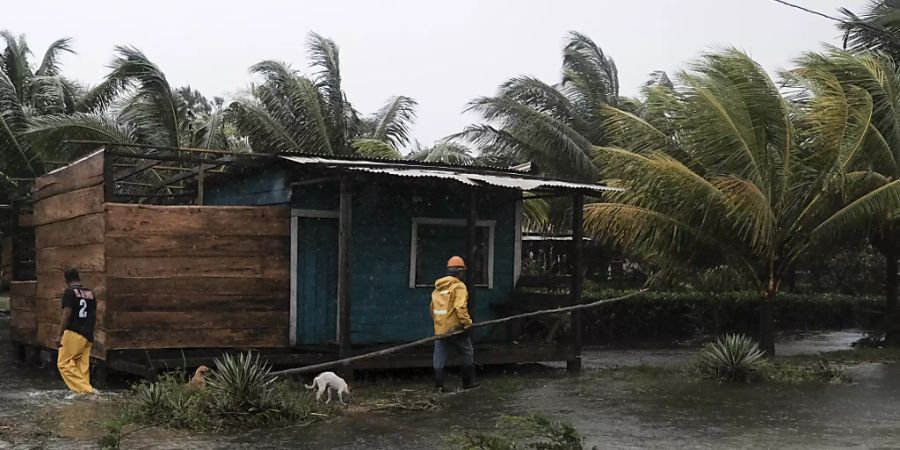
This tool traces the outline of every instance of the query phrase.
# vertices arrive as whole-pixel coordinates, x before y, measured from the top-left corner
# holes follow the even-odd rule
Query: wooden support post
[[[466,278],[466,283],[468,291],[468,310],[473,321],[476,321],[476,281],[475,276],[477,270],[481,269],[481,265],[476,262],[475,254],[478,242],[477,235],[477,190],[471,189],[469,196],[467,207],[466,224],[466,236],[465,240],[466,252],[464,256],[466,265],[469,269]]]
[[[104,197],[103,201],[108,203],[115,202],[115,182],[118,181],[114,172],[115,168],[114,164],[113,155],[108,151],[104,151],[103,156],[103,183]]]
[[[340,358],[346,358],[350,356],[351,348],[351,301],[350,297],[351,291],[351,269],[350,265],[351,247],[352,191],[351,180],[346,176],[341,179],[340,186],[340,200],[338,244],[338,268],[337,313],[338,317],[337,330]]]
[[[204,203],[204,180],[205,164],[201,163],[198,168],[197,175],[197,205],[201,207]]]
[[[583,244],[583,213],[584,201],[582,193],[576,193],[573,197],[572,226],[571,277],[571,304],[576,305],[581,303],[582,288],[584,271]],[[581,369],[582,331],[582,310],[572,311],[571,320],[572,328],[571,356],[567,362],[567,370],[571,373],[578,373]]]

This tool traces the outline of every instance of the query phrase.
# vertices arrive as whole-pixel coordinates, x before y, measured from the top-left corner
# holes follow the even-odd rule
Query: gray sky
[[[192,0],[148,2],[84,0],[69,2],[39,0],[4,4],[4,27],[26,35],[37,59],[52,40],[70,35],[79,54],[64,57],[65,73],[91,85],[105,76],[114,45],[127,44],[141,49],[164,70],[172,86],[191,85],[209,97],[233,93],[246,87],[250,80],[247,67],[264,59],[280,59],[306,72],[305,38],[310,29],[333,39],[340,46],[344,87],[350,101],[363,113],[373,112],[391,95],[408,95],[419,101],[418,116],[412,135],[425,145],[458,131],[478,118],[461,113],[467,102],[478,96],[493,94],[500,83],[515,75],[532,75],[549,82],[558,82],[563,42],[568,30],[577,30],[593,38],[618,64],[623,95],[634,95],[652,70],[676,71],[704,50],[730,44],[746,51],[770,71],[787,66],[803,51],[821,49],[821,41],[840,45],[840,34],[833,22],[765,0],[474,1],[362,1],[200,1]],[[795,0],[800,4],[834,15],[840,6],[859,12],[867,0]]]

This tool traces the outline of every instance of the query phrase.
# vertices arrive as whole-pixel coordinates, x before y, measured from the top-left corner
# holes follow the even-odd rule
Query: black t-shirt
[[[86,338],[89,342],[93,342],[96,317],[96,302],[94,294],[91,290],[80,286],[74,286],[65,290],[62,302],[62,308],[71,308],[72,312],[70,320],[66,328]]]

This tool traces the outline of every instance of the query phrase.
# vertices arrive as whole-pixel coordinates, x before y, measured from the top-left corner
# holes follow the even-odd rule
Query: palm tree
[[[416,161],[432,163],[438,163],[454,165],[475,165],[478,161],[472,154],[471,150],[463,144],[449,140],[443,140],[430,147],[423,147],[419,142],[415,142],[413,149],[407,156],[408,159]]]
[[[681,72],[676,88],[653,87],[645,102],[648,120],[612,107],[605,107],[604,127],[611,145],[597,149],[598,163],[609,183],[626,189],[604,202],[586,206],[585,225],[590,234],[650,261],[657,267],[652,281],[666,280],[703,270],[737,279],[761,293],[760,337],[763,348],[774,353],[773,305],[785,276],[812,244],[838,235],[877,213],[893,210],[900,204],[900,181],[891,181],[843,206],[836,200],[845,172],[843,162],[855,159],[866,141],[872,107],[871,100],[861,89],[850,93],[842,103],[835,98],[810,96],[802,103],[788,102],[759,64],[735,49],[702,56],[690,72]]]
[[[522,76],[511,79],[502,85],[496,96],[477,98],[470,103],[468,110],[478,112],[484,119],[484,123],[471,126],[455,137],[468,140],[479,147],[481,155],[489,158],[501,155],[519,162],[534,161],[550,175],[586,181],[596,181],[601,173],[592,160],[592,148],[605,142],[602,111],[606,105],[617,106],[620,100],[617,70],[614,61],[588,37],[576,32],[571,32],[563,51],[562,80],[552,85],[535,78]]]
[[[885,54],[871,52],[853,53],[832,48],[823,53],[808,53],[798,61],[799,67],[794,72],[816,91],[816,101],[838,105],[852,101],[858,97],[872,103],[870,124],[864,145],[849,159],[841,163],[840,172],[845,183],[842,189],[842,202],[849,203],[868,193],[879,189],[900,178],[900,74],[893,60]],[[865,219],[869,229],[869,241],[885,258],[886,313],[884,327],[886,340],[892,344],[900,344],[900,332],[898,328],[898,260],[900,256],[900,208]]]
[[[334,42],[315,33],[310,33],[308,43],[308,51],[315,73],[310,76],[301,75],[285,63],[271,60],[258,63],[251,68],[251,72],[263,78],[263,83],[250,89],[250,95],[233,103],[228,111],[238,130],[246,136],[255,149],[269,153],[310,153],[330,155],[343,155],[360,154],[366,156],[400,158],[399,150],[409,142],[409,128],[415,118],[416,101],[408,97],[400,96],[391,98],[379,111],[363,119],[348,101],[342,87],[338,46]]]
[[[52,43],[45,52],[39,66],[33,67],[30,60],[32,53],[23,35],[18,37],[7,31],[1,31],[0,35],[6,46],[0,57],[0,155],[0,176],[8,187],[16,187],[10,177],[32,177],[43,174],[46,170],[44,161],[55,158],[53,152],[41,153],[34,148],[24,135],[30,120],[48,114],[61,114],[73,111],[80,87],[61,75],[60,58],[63,53],[72,53],[69,38],[62,38]]]
[[[191,89],[177,91],[172,88],[162,70],[140,51],[132,47],[116,47],[116,56],[111,66],[111,71],[102,83],[85,93],[76,106],[77,111],[69,114],[58,114],[35,118],[27,132],[37,148],[49,150],[58,147],[65,140],[94,140],[128,144],[143,144],[164,147],[228,148],[230,142],[224,120],[224,112],[220,104],[203,114],[201,109],[190,110],[187,95],[196,100]],[[72,152],[83,151],[81,147],[69,145],[68,150]]]
[[[844,45],[846,49],[859,50],[872,50],[884,52],[896,61],[900,59],[900,0],[878,0],[871,2],[864,14],[858,15],[845,8],[841,10],[847,19],[838,26],[844,33]]]

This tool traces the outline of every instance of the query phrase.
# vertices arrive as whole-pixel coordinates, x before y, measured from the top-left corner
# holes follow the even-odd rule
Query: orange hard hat
[[[449,259],[447,266],[449,268],[453,267],[457,267],[466,268],[464,261],[461,257],[457,256],[454,256]]]

